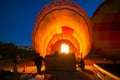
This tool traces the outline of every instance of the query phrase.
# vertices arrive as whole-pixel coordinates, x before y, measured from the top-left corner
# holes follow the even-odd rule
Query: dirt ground
[[[111,60],[106,60],[104,58],[100,58],[95,56],[90,56],[90,57],[85,58],[85,63],[86,65],[85,65],[85,70],[83,71],[79,67],[77,67],[77,65],[76,65],[76,71],[73,72],[67,72],[67,71],[45,71],[45,66],[43,65],[42,70],[45,71],[45,74],[44,75],[39,75],[39,78],[41,78],[41,77],[45,77],[45,74],[46,74],[46,76],[50,77],[50,76],[52,76],[51,80],[73,80],[74,79],[74,80],[95,80],[95,76],[94,76],[94,69],[93,69],[93,65],[94,63],[112,63],[112,61]],[[37,71],[36,71],[36,66],[34,65],[34,62],[33,62],[33,57],[25,57],[25,58],[21,58],[21,60],[19,64],[18,73],[14,73],[13,72],[11,73],[11,71],[13,71],[13,60],[12,59],[2,59],[2,60],[0,60],[0,68],[6,71],[6,72],[2,72],[2,70],[0,70],[0,78],[1,78],[1,76],[3,76],[3,74],[7,75],[7,77],[8,79],[6,79],[6,80],[20,80],[20,78],[23,78],[24,77],[24,78],[28,78],[28,77],[35,78],[37,76],[38,77],[38,75],[36,74]],[[47,80],[50,80],[50,79],[47,79]],[[0,80],[2,80],[2,79],[0,79]],[[3,80],[5,80],[4,78]],[[40,80],[40,79],[37,79]],[[28,79],[29,80],[29,79]],[[32,80],[32,79],[31,79]]]

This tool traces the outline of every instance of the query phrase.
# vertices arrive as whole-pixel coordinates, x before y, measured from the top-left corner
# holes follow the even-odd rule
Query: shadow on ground
[[[73,71],[48,71],[44,72],[44,75],[39,75],[35,73],[16,73],[8,71],[0,70],[0,80],[95,80],[94,77],[94,76],[93,72],[92,72],[88,70]],[[42,79],[45,78],[47,79]]]

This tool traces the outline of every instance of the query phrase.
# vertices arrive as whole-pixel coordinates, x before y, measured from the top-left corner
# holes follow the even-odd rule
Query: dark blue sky
[[[12,42],[16,45],[19,46],[31,46],[32,42],[32,36],[31,38],[32,31],[36,17],[36,16],[40,11],[44,5],[50,2],[52,0],[0,0],[0,41],[7,43]],[[72,0],[70,1],[74,1],[78,4],[85,10],[89,17],[91,17],[92,16],[94,12],[97,8],[104,0]]]

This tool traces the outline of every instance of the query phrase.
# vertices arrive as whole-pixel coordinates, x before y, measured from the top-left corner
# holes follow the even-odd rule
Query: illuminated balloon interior
[[[36,52],[37,50],[44,58],[47,54],[48,55],[54,54],[55,51],[58,51],[58,53],[74,53],[76,58],[82,53],[82,57],[85,58],[90,51],[91,49],[92,40],[91,35],[91,29],[92,27],[91,22],[85,11],[79,6],[75,3],[70,1],[65,1],[67,0],[60,2],[57,3],[53,1],[48,4],[41,10],[36,19],[34,27],[32,34],[32,44]]]

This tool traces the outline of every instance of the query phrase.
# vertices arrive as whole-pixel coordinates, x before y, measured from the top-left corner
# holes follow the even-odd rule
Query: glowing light
[[[68,54],[69,52],[69,46],[67,44],[63,43],[61,46],[61,53],[64,53]]]

